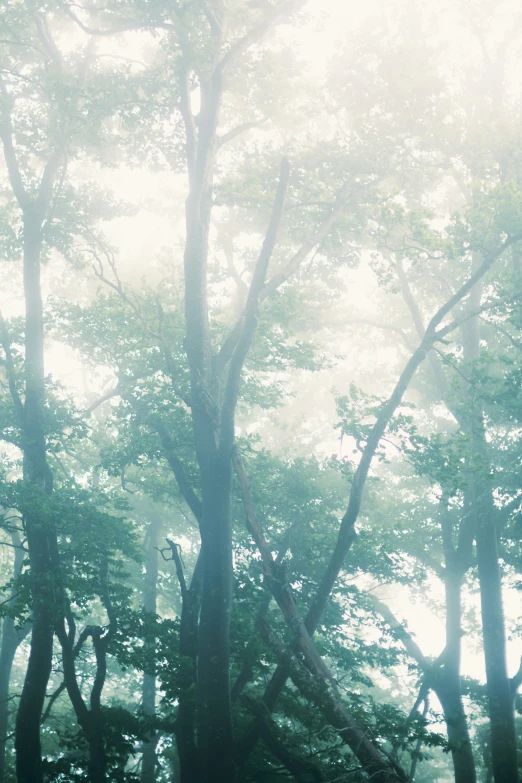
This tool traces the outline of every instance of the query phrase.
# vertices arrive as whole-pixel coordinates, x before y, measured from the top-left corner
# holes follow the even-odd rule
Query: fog
[[[518,3],[465,0],[450,3],[241,0],[87,2],[6,0],[0,10],[1,271],[0,310],[0,492],[3,604],[0,662],[0,783],[59,781],[311,781],[515,781],[519,773],[520,593],[522,306],[521,92],[522,16]]]

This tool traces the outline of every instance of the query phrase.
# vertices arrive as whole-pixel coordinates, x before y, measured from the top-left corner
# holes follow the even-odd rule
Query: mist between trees
[[[233,783],[359,783],[517,783],[522,765],[520,576],[522,569],[522,11],[518,4],[487,0],[352,2],[289,0],[4,0],[0,12],[0,267],[0,579],[0,782]]]

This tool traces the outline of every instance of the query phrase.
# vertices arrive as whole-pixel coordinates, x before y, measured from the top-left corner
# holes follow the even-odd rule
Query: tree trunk
[[[143,600],[143,611],[155,616],[157,609],[158,552],[157,548],[160,524],[158,520],[154,520],[150,525],[147,534],[148,542],[146,566]],[[142,756],[141,783],[156,783],[156,753],[157,735],[152,731],[150,737],[142,744]],[[155,713],[156,691],[156,677],[151,665],[151,671],[145,671],[143,676],[142,691],[142,708],[145,715],[153,717]],[[151,664],[155,666],[155,639],[151,645]]]
[[[495,783],[512,783],[518,780],[516,735],[512,692],[507,670],[504,619],[502,600],[501,574],[497,549],[497,538],[494,520],[495,512],[490,486],[477,476],[473,483],[473,489],[476,524],[476,545],[480,588],[482,621],[489,713],[491,729],[491,746],[493,771]],[[475,442],[474,453],[484,452],[486,445],[484,441]]]
[[[32,614],[31,650],[17,714],[15,736],[17,783],[43,783],[40,738],[40,723],[52,664],[54,627],[56,618],[55,607],[61,605],[57,598],[57,539],[52,518],[35,499],[27,507],[24,516],[31,572]],[[41,220],[32,203],[24,212],[24,255],[25,331],[25,394],[23,440],[23,474],[26,485],[41,494],[52,492],[52,476],[46,460],[46,445],[44,427],[44,403],[45,399],[43,310],[40,278]]]
[[[497,535],[495,523],[496,513],[492,490],[491,473],[481,401],[476,399],[474,385],[470,382],[467,392],[468,405],[462,419],[471,440],[472,463],[469,474],[471,509],[474,523],[480,592],[487,693],[491,732],[492,767],[495,783],[516,783],[518,776],[515,719],[512,693],[507,670],[505,628],[502,598],[502,580],[498,554]],[[480,358],[480,339],[478,316],[469,319],[463,326],[464,358],[471,363]],[[480,301],[480,289],[476,285],[470,298],[470,307],[476,307]]]
[[[477,550],[488,697],[492,736],[492,749],[495,783],[515,782],[518,778],[516,760],[516,737],[511,693],[506,663],[501,577],[494,520],[495,512],[491,487],[488,483],[489,466],[482,411],[474,398],[474,388],[470,385],[464,392],[467,402],[462,411],[451,409],[462,428],[471,438],[472,464],[469,473],[470,490],[467,492],[473,524]],[[447,620],[453,627],[448,629],[449,657],[453,670],[450,675],[444,698],[450,713],[455,715],[456,723],[451,728],[452,732],[468,740],[466,719],[460,695],[460,586],[458,590],[458,607],[455,589],[449,592],[446,580]],[[461,326],[465,361],[472,362],[480,357],[480,338],[478,316],[472,316]],[[418,333],[422,336],[424,329],[420,312],[411,293],[407,279],[399,262],[396,266],[403,294]],[[455,773],[462,768],[462,780],[471,780],[471,758],[462,758],[462,753],[452,751]],[[441,396],[445,396],[447,384],[440,362],[434,354],[429,357]],[[470,311],[479,307],[481,298],[480,281],[472,288],[469,298]],[[468,520],[462,519],[459,537],[462,543],[471,538],[467,533]],[[472,261],[476,271],[484,260],[476,254]],[[457,644],[457,626],[459,635],[458,656],[453,646]],[[455,693],[459,694],[458,704],[455,700]],[[447,567],[451,563],[446,556]],[[451,726],[448,722],[448,738]],[[460,566],[467,568],[465,561]],[[458,625],[455,617],[458,612]]]
[[[201,535],[203,580],[198,650],[197,700],[198,706],[198,751],[201,762],[199,780],[203,783],[213,780],[232,781],[234,776],[232,715],[230,693],[230,662],[229,635],[232,604],[232,579],[231,487],[232,483],[231,451],[227,453],[217,446],[219,423],[219,385],[214,372],[209,332],[207,281],[208,244],[216,145],[216,133],[223,88],[222,68],[216,67],[210,79],[201,83],[201,107],[196,128],[187,91],[182,97],[182,108],[187,130],[187,158],[189,171],[190,191],[186,204],[186,240],[184,256],[185,294],[186,349],[190,370],[190,399],[197,458],[200,472],[202,503]],[[189,75],[187,70],[183,76],[188,80]]]
[[[199,778],[201,761],[195,739],[196,693],[197,679],[198,627],[203,575],[203,557],[200,551],[194,570],[189,589],[182,591],[182,608],[180,622],[180,655],[183,661],[183,665],[180,677],[180,689],[178,713],[176,724],[176,739],[179,762],[179,775],[181,783],[191,783]]]
[[[230,643],[229,638],[232,603],[232,587],[231,492],[232,469],[231,456],[215,454],[215,458],[208,461],[202,470],[202,486],[203,514],[201,526],[203,573],[198,653],[198,750],[203,754],[205,769],[202,776],[205,781],[215,780],[214,771],[221,768],[224,780],[233,781],[233,736],[231,714],[230,671]]]
[[[475,783],[477,779],[475,764],[468,728],[468,723],[462,700],[460,669],[462,630],[462,615],[461,596],[462,580],[468,568],[468,550],[447,552],[449,542],[445,540],[446,560],[446,570],[444,584],[446,595],[446,645],[440,677],[435,679],[435,690],[443,709],[455,776],[455,783]]]
[[[446,601],[446,647],[441,671],[435,675],[433,686],[442,707],[446,724],[448,739],[450,744],[455,778],[455,783],[476,783],[476,768],[468,728],[467,718],[462,700],[460,669],[461,647],[461,585],[463,572],[467,567],[459,568],[447,563],[445,583]]]
[[[6,615],[2,625],[2,642],[0,652],[0,783],[4,783],[5,771],[6,744],[9,726],[9,700],[10,680],[13,661],[18,647],[30,630],[30,622],[26,623],[22,628],[16,629],[14,617]],[[14,579],[18,576],[21,570],[23,562],[23,551],[21,547],[21,537],[16,531],[11,534],[15,554],[13,569]],[[14,587],[10,598],[14,598],[15,590]]]
[[[107,780],[106,775],[107,760],[105,750],[102,732],[102,728],[99,722],[93,717],[91,724],[90,736],[88,741],[89,749],[89,754],[88,771],[90,783],[103,783]]]
[[[455,783],[475,783],[476,779],[475,763],[468,730],[467,721],[460,692],[460,677],[456,680],[446,675],[443,680],[435,685],[434,689],[442,707],[446,724],[448,739],[450,745],[455,778]]]

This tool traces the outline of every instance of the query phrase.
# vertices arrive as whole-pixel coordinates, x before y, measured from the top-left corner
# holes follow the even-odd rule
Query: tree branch
[[[17,388],[16,379],[16,370],[12,353],[10,337],[6,323],[0,311],[0,343],[3,347],[6,359],[5,364],[9,389],[19,427],[22,433],[24,429],[24,408],[23,403]]]
[[[306,241],[284,268],[267,282],[260,294],[260,301],[264,301],[268,297],[295,273],[311,251],[326,237],[343,212],[345,204],[345,198],[350,184],[345,183],[338,192],[334,203],[329,214],[322,223],[313,238],[307,242]]]
[[[219,149],[243,133],[261,126],[266,123],[266,119],[258,121],[244,122],[233,128],[221,136],[217,136],[217,148]]]
[[[387,605],[371,594],[367,594],[374,608],[382,617],[389,626],[396,638],[400,640],[409,654],[419,665],[423,670],[427,670],[430,664],[411,635],[400,621],[395,616],[391,610]]]
[[[307,0],[292,0],[289,2],[284,3],[282,7],[274,10],[272,14],[234,43],[218,63],[216,69],[222,71],[229,65],[239,56],[253,45],[261,40],[269,31],[274,26],[290,15],[298,11],[306,4]]]
[[[23,182],[21,171],[14,147],[13,140],[13,132],[11,120],[11,108],[13,103],[13,99],[9,94],[5,86],[4,80],[0,77],[1,116],[0,121],[0,138],[3,144],[5,160],[12,189],[20,208],[24,211],[30,206],[31,200]]]
[[[186,601],[188,590],[184,574],[183,564],[181,556],[181,546],[168,538],[166,540],[171,552],[172,557],[171,558],[174,562],[177,576],[180,587],[182,601]]]
[[[268,268],[274,249],[281,220],[290,172],[288,159],[283,158],[281,162],[279,182],[268,227],[255,268],[245,307],[242,327],[231,359],[221,413],[221,437],[220,448],[224,451],[231,450],[234,438],[234,418],[239,392],[242,369],[249,349],[252,343],[257,326],[257,315],[260,295],[262,291]]]
[[[390,759],[373,738],[370,731],[362,729],[344,707],[333,691],[329,683],[316,673],[310,673],[287,649],[265,621],[258,621],[257,626],[264,641],[271,647],[280,663],[289,673],[290,678],[303,696],[313,702],[362,764],[365,771],[375,783],[404,783],[407,775]]]
[[[521,656],[519,667],[517,671],[514,676],[510,678],[510,683],[513,696],[517,694],[518,690],[522,684],[522,658]]]
[[[42,726],[49,719],[50,713],[55,702],[63,692],[66,688],[65,681],[62,681],[58,687],[51,695],[48,703],[45,710],[42,715],[41,722]]]
[[[71,9],[70,5],[66,2],[60,2],[61,8],[77,25],[81,30],[90,35],[101,36],[110,36],[132,31],[146,30],[160,28],[165,29],[169,29],[173,27],[172,23],[160,22],[153,24],[138,23],[134,24],[126,24],[106,30],[95,28],[84,24],[79,18]]]
[[[62,69],[62,59],[61,54],[56,45],[49,30],[45,16],[34,11],[30,14],[36,26],[37,34],[48,57],[60,72]]]
[[[182,495],[199,525],[201,521],[202,517],[202,506],[201,501],[196,494],[191,485],[182,463],[175,453],[175,444],[163,423],[154,421],[151,425],[159,435],[161,440],[167,461],[173,473]]]
[[[249,696],[243,695],[241,699],[243,703],[257,720],[261,737],[270,751],[284,766],[298,783],[321,783],[327,779],[319,767],[311,761],[290,749],[287,738],[273,719],[265,705]]]
[[[197,155],[197,130],[194,116],[192,112],[190,96],[190,72],[186,60],[186,56],[184,52],[182,59],[182,63],[179,74],[180,100],[180,110],[185,128],[186,142],[186,153],[189,178],[192,184],[195,173],[195,167]]]
[[[114,397],[121,395],[123,389],[120,381],[119,380],[115,387],[101,396],[90,405],[82,411],[82,416],[87,416],[99,407],[105,402]]]
[[[343,566],[346,557],[356,536],[355,525],[359,513],[363,491],[370,466],[379,442],[403,396],[413,376],[437,338],[437,326],[458,302],[467,295],[505,249],[520,238],[508,238],[492,256],[484,260],[482,264],[446,303],[438,310],[429,323],[420,344],[407,363],[390,397],[383,407],[369,435],[353,480],[347,509],[342,519],[336,544],[315,595],[305,620],[306,631],[312,636],[317,628],[336,580]],[[264,700],[269,709],[273,709],[290,673],[289,669],[280,663],[273,675],[265,691]],[[247,758],[257,741],[255,724],[243,739],[243,756]]]
[[[255,637],[252,637],[247,644],[243,661],[242,667],[231,690],[231,700],[234,704],[238,699],[247,683],[251,681],[254,671],[254,665],[257,656],[256,641]],[[284,535],[282,544],[278,549],[278,553],[274,563],[276,573],[280,569],[289,547],[290,534],[291,528],[288,528]],[[261,604],[256,614],[256,620],[265,618],[269,608],[272,598],[271,594],[268,594]],[[243,496],[244,502],[246,498]]]
[[[420,344],[407,363],[392,393],[382,409],[369,435],[353,480],[347,509],[342,519],[336,544],[328,565],[315,595],[306,620],[307,629],[313,633],[319,622],[329,597],[350,548],[356,536],[355,525],[359,514],[363,492],[370,467],[378,445],[390,421],[401,401],[415,373],[435,342],[455,328],[453,323],[439,330],[436,329],[446,316],[462,299],[468,295],[476,284],[489,270],[500,255],[512,244],[522,237],[516,236],[505,240],[496,251],[489,256],[466,281],[431,318]]]

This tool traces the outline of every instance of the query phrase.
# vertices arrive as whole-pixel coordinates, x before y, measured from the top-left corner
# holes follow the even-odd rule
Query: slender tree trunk
[[[6,744],[9,727],[9,703],[10,679],[14,657],[19,646],[29,631],[30,627],[29,621],[24,627],[16,629],[14,617],[6,615],[2,625],[2,642],[0,650],[0,783],[4,783],[5,771]],[[13,569],[14,579],[18,576],[21,570],[23,562],[23,551],[21,547],[21,538],[18,532],[11,533],[15,555]],[[13,589],[11,599],[15,594]]]
[[[446,724],[448,739],[450,743],[455,779],[455,783],[476,783],[475,763],[469,734],[467,718],[462,700],[460,668],[461,648],[461,587],[463,570],[447,562],[445,583],[446,603],[446,647],[441,671],[435,677],[433,687],[441,703]]]
[[[28,506],[24,515],[31,572],[32,614],[32,630],[30,655],[17,715],[15,736],[17,783],[43,783],[40,738],[40,724],[52,662],[54,625],[56,620],[55,607],[61,605],[57,601],[57,539],[51,515],[45,513],[35,499]],[[32,203],[24,212],[24,281],[25,303],[25,391],[23,445],[24,454],[23,467],[24,483],[43,495],[52,493],[52,476],[46,460],[46,445],[44,427],[44,403],[45,399],[43,311],[40,280],[41,220],[37,213]]]
[[[181,783],[191,783],[195,780],[199,780],[201,761],[200,754],[196,745],[195,730],[198,644],[198,628],[203,576],[203,557],[200,551],[194,570],[189,589],[182,590],[182,606],[180,622],[180,655],[184,663],[180,678],[180,691],[178,713],[176,724],[176,739],[179,762],[179,774]]]
[[[513,698],[507,670],[505,628],[502,598],[502,578],[498,554],[497,533],[495,523],[496,516],[490,476],[491,472],[481,402],[477,400],[474,386],[471,382],[468,387],[468,406],[462,419],[471,440],[472,464],[470,468],[470,483],[471,509],[474,521],[481,604],[481,611],[489,713],[491,732],[491,746],[494,783],[516,783],[518,776],[516,737]],[[480,339],[478,318],[474,316],[463,325],[464,358],[473,363],[480,357]],[[480,301],[480,288],[476,286],[470,298],[470,306],[475,307]]]
[[[501,574],[497,548],[497,536],[495,526],[495,510],[490,486],[477,476],[473,483],[473,489],[476,524],[476,546],[480,589],[482,621],[489,713],[491,729],[491,743],[493,774],[495,783],[511,783],[518,780],[517,751],[513,699],[507,668]],[[485,453],[486,442],[479,437],[475,439],[474,454]]]
[[[155,616],[157,609],[158,552],[157,548],[160,524],[158,520],[154,520],[149,527],[147,535],[148,541],[143,601],[143,607],[145,612]],[[145,715],[154,717],[156,705],[156,676],[152,668],[155,664],[155,639],[151,645],[151,671],[144,672],[142,687],[142,708]],[[141,783],[156,783],[156,753],[157,735],[153,732],[149,738],[143,742],[142,751]]]
[[[470,386],[465,392],[468,402],[463,410],[451,409],[462,427],[472,438],[472,460],[480,464],[471,466],[469,476],[468,505],[474,524],[470,526],[467,519],[461,520],[460,540],[465,547],[473,542],[469,532],[473,528],[477,549],[487,683],[492,739],[493,757],[497,759],[495,770],[495,783],[505,783],[517,780],[516,753],[516,740],[511,693],[506,664],[504,622],[501,589],[501,578],[494,521],[495,513],[491,487],[488,483],[489,467],[482,412],[474,399],[474,389]],[[467,723],[460,694],[460,588],[453,584],[458,575],[449,570],[446,582],[448,660],[449,669],[443,691],[438,695],[446,715],[448,734],[465,743],[462,747],[470,747]],[[464,359],[470,363],[480,357],[479,317],[474,316],[462,325]],[[419,335],[425,333],[420,311],[411,293],[406,275],[399,260],[396,268],[404,297]],[[458,774],[462,781],[475,780],[474,760],[470,751],[452,751],[456,780]],[[442,365],[434,353],[428,355],[440,394],[444,398],[447,384]],[[469,307],[472,311],[480,305],[481,288],[479,283],[470,292]],[[483,259],[477,254],[473,260],[475,270],[479,267]],[[449,569],[452,559],[446,550],[446,564]]]

